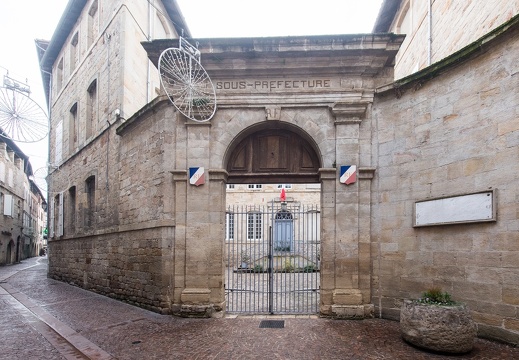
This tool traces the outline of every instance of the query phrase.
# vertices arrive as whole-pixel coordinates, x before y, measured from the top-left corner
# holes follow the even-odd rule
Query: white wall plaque
[[[455,196],[451,196],[424,200],[415,202],[414,211],[414,227],[439,225],[463,223],[480,222],[496,221],[496,197],[495,190],[490,190],[481,192]]]

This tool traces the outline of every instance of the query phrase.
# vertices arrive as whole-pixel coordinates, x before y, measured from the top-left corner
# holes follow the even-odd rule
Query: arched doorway
[[[13,240],[11,239],[8,244],[7,246],[6,257],[6,264],[10,264],[14,263],[15,259],[15,245]]]
[[[267,123],[246,129],[230,144],[226,159],[226,169],[228,173],[225,252],[226,273],[225,278],[226,308],[228,313],[271,314],[314,314],[319,312],[320,276],[320,195],[319,172],[321,157],[312,139],[301,129],[282,123]],[[279,192],[287,190],[289,196],[281,197]]]
[[[282,208],[275,213],[274,220],[273,242],[274,250],[281,251],[287,251],[289,252],[294,251],[294,246],[293,242],[294,240],[294,217],[291,211],[286,209],[286,204],[282,204]]]
[[[226,169],[229,175],[227,183],[319,183],[319,169],[321,165],[321,158],[317,146],[308,134],[298,127],[288,124],[279,122],[274,124],[263,124],[251,127],[243,131],[229,146],[226,157]]]

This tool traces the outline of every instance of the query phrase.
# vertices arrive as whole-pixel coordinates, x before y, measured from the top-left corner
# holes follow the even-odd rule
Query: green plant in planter
[[[448,353],[465,353],[472,349],[477,332],[477,327],[473,320],[469,309],[465,304],[454,301],[448,293],[443,291],[439,288],[435,287],[430,289],[423,293],[421,298],[414,300],[404,300],[400,313],[400,327],[402,338],[406,341],[416,346],[430,350]]]
[[[287,259],[284,264],[282,271],[287,273],[296,271],[295,270],[295,266],[292,263],[290,259]]]
[[[303,269],[303,272],[315,272],[316,270],[316,269],[315,265],[311,264],[306,265]]]
[[[247,252],[243,251],[242,250],[240,257],[241,264],[241,268],[247,268],[249,263],[251,259]]]
[[[442,292],[441,288],[435,287],[431,288],[423,293],[421,298],[414,301],[418,302],[416,303],[433,305],[450,306],[458,304],[452,299],[450,294],[446,292]]]

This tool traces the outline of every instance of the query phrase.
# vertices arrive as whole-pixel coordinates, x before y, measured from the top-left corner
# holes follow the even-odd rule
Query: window
[[[231,212],[227,212],[229,213],[226,213],[226,240],[233,240],[234,238],[234,232],[235,214]]]
[[[235,189],[235,184],[227,184],[227,189]]]
[[[53,199],[49,199],[48,218],[49,216],[48,223],[49,227],[48,231],[48,235],[51,239],[54,235],[54,201],[51,200]]]
[[[4,197],[4,215],[8,216],[13,217],[14,209],[14,207],[13,196],[9,194],[5,194]]]
[[[154,28],[152,36],[152,38],[157,39],[163,39],[170,38],[170,35],[168,30],[167,21],[161,13],[157,11],[155,15],[156,15],[154,23]]]
[[[87,96],[88,94],[87,103],[87,109],[86,128],[85,133],[86,131],[86,140],[92,136],[94,127],[97,122],[97,80],[94,80],[90,85],[87,90]]]
[[[58,164],[62,161],[63,141],[63,121],[60,121],[57,125],[55,131],[55,150],[54,159],[56,164]]]
[[[69,189],[68,193],[67,220],[67,225],[66,230],[67,234],[74,234],[75,230],[76,212],[76,187],[74,186]]]
[[[72,38],[70,45],[70,74],[72,74],[76,67],[76,65],[78,58],[78,32],[76,32]]]
[[[262,184],[249,184],[248,187],[248,189],[262,189]]]
[[[72,154],[75,150],[77,146],[77,113],[78,115],[77,103],[74,103],[70,110],[69,117],[69,153]]]
[[[14,178],[13,169],[9,168],[8,170],[8,174],[7,183],[10,187],[13,187],[14,185]]]
[[[258,212],[254,213],[248,213],[247,216],[247,239],[250,240],[261,240],[262,238],[262,214]]]
[[[412,28],[412,19],[410,5],[410,1],[408,1],[408,2],[404,4],[403,10],[400,14],[400,16],[398,20],[397,33],[402,34],[411,34]]]
[[[61,58],[59,62],[57,67],[56,78],[56,87],[58,93],[61,89],[63,85],[63,69],[64,67],[63,62],[63,58]]]
[[[279,189],[292,189],[292,184],[278,184],[277,187]]]
[[[5,164],[2,162],[0,162],[0,182],[5,182]]]
[[[93,225],[95,206],[95,176],[91,176],[85,181],[86,189],[85,189],[87,196],[87,205],[86,203],[87,208],[85,214],[85,227],[89,227]]]
[[[87,24],[88,29],[87,32],[87,48],[88,48],[92,45],[94,41],[94,37],[96,36],[95,29],[96,20],[96,16],[98,9],[98,2],[99,1],[95,0],[91,6],[88,13],[89,14]]]
[[[58,237],[63,236],[63,220],[64,216],[63,201],[63,193],[59,193],[61,194],[56,195],[54,199],[55,206],[54,207],[55,212],[54,216],[54,220],[58,222],[55,224],[56,236]]]

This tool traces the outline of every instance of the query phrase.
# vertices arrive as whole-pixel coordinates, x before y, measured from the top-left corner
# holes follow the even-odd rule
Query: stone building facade
[[[407,34],[395,62],[395,78],[400,79],[433,64],[462,49],[509,20],[519,12],[519,0],[499,0],[483,1],[461,0],[384,0],[374,28],[373,33],[384,32],[403,34]]]
[[[339,318],[396,317],[402,298],[414,297],[431,285],[440,285],[473,308],[482,335],[519,343],[517,292],[513,284],[517,279],[517,183],[514,179],[517,150],[517,39],[518,20],[517,16],[477,42],[472,51],[452,54],[447,60],[394,83],[393,63],[405,36],[390,34],[347,35],[281,38],[197,39],[202,62],[216,89],[217,110],[210,122],[191,121],[179,113],[163,93],[149,102],[140,95],[140,107],[128,115],[125,99],[131,97],[133,81],[126,82],[127,63],[151,63],[154,72],[163,49],[180,46],[178,39],[146,40],[137,36],[145,53],[123,54],[101,48],[108,36],[100,30],[97,44],[86,52],[83,64],[99,64],[96,71],[82,66],[63,84],[64,88],[51,97],[51,164],[61,164],[50,175],[51,202],[49,276],[159,312],[188,316],[221,316],[225,310],[224,275],[226,207],[232,196],[227,184],[315,184],[320,198],[320,314]],[[496,195],[497,216],[490,221],[422,227],[416,225],[415,202],[490,190]],[[67,156],[65,142],[72,138],[62,120],[71,108],[69,98],[94,98],[85,78],[91,71],[97,73],[97,85],[116,78],[96,92],[98,120],[90,138],[86,136],[89,111],[77,112],[78,146]],[[44,54],[42,64],[50,64],[53,76],[60,72],[60,54],[66,54],[75,25],[63,31],[63,40],[50,55]],[[357,165],[357,182],[347,185],[338,181],[342,165]],[[188,168],[204,167],[206,179],[202,186],[190,185]],[[81,24],[94,0],[76,6],[76,24]],[[109,23],[128,28],[120,11]],[[119,31],[110,29],[112,42]],[[167,14],[182,18],[178,10]],[[129,93],[115,100],[115,93]],[[107,66],[106,59],[117,58]],[[115,109],[126,109],[117,115]]]

